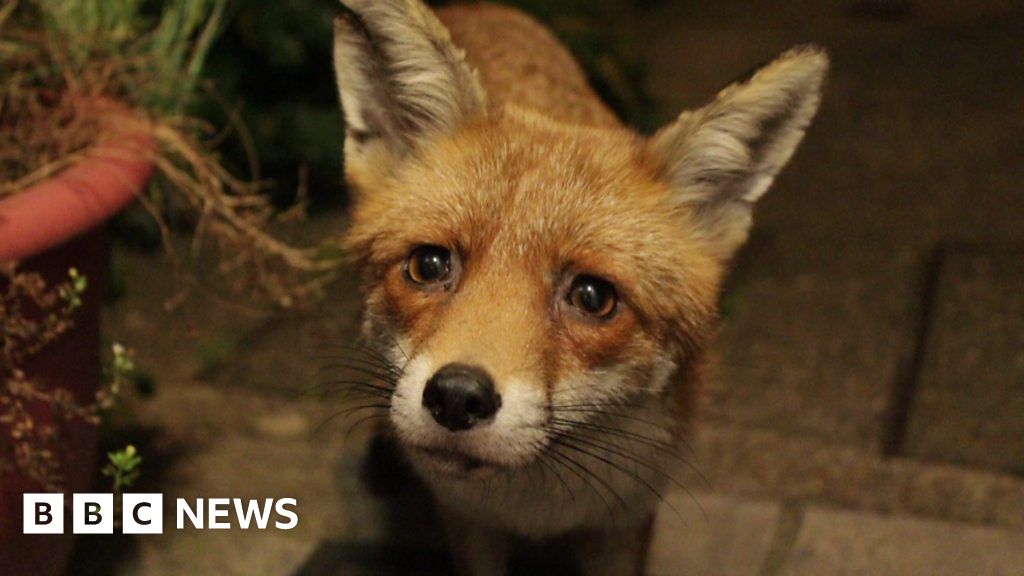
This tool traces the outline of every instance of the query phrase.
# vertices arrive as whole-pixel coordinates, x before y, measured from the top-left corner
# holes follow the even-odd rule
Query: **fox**
[[[449,5],[434,11],[419,0],[345,0],[334,25],[334,67],[345,129],[344,176],[352,195],[344,246],[358,275],[363,301],[362,337],[374,351],[381,381],[363,387],[380,404],[386,428],[433,497],[459,574],[502,575],[516,546],[549,543],[586,575],[643,574],[657,505],[685,461],[683,446],[692,434],[710,344],[718,326],[718,299],[731,261],[750,233],[754,205],[793,155],[818,108],[829,64],[826,52],[816,45],[796,46],[720,91],[706,106],[685,112],[649,137],[626,126],[596,94],[579,64],[546,27],[514,8],[482,3]]]

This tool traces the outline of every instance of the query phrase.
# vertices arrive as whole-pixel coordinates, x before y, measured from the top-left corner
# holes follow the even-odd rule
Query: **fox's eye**
[[[449,250],[438,246],[430,245],[425,245],[417,248],[412,252],[406,264],[406,273],[409,279],[418,284],[425,284],[443,282],[449,277],[451,270],[451,254]]]
[[[616,309],[618,298],[614,287],[610,282],[595,276],[581,275],[576,277],[573,281],[568,294],[568,299],[571,304],[586,314],[594,317],[603,318],[610,316]]]

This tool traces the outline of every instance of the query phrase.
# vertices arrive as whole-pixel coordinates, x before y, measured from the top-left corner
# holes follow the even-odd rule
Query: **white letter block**
[[[86,493],[86,494],[73,494],[73,533],[78,534],[112,534],[114,525],[113,519],[114,513],[114,507],[113,494]]]
[[[122,533],[127,534],[163,534],[163,499],[162,494],[154,493],[124,493],[122,497]]]
[[[24,493],[23,498],[23,534],[62,534],[64,530],[64,495],[60,493]]]

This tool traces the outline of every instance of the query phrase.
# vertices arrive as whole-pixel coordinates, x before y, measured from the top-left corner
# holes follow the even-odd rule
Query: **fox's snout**
[[[501,396],[496,391],[493,381],[486,371],[478,367],[460,364],[448,364],[436,372],[426,383],[422,397],[422,405],[431,415],[436,423],[453,432],[457,432],[469,429],[492,418],[501,406]]]

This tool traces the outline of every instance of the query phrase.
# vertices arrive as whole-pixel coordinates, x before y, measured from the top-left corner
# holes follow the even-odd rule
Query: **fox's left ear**
[[[346,122],[346,165],[357,170],[383,170],[430,137],[450,133],[486,111],[486,97],[475,73],[464,60],[464,53],[452,43],[449,32],[432,12],[419,0],[341,0],[346,10],[335,21],[334,57],[338,87]]]
[[[825,51],[817,47],[807,46],[792,49],[758,70],[748,79],[734,83],[720,92],[712,103],[698,110],[685,112],[672,124],[659,131],[648,144],[662,163],[681,203],[691,208],[702,233],[706,234],[719,259],[727,261],[746,239],[751,225],[752,206],[768,189],[776,175],[790,159],[818,108],[822,88],[829,64]]]

